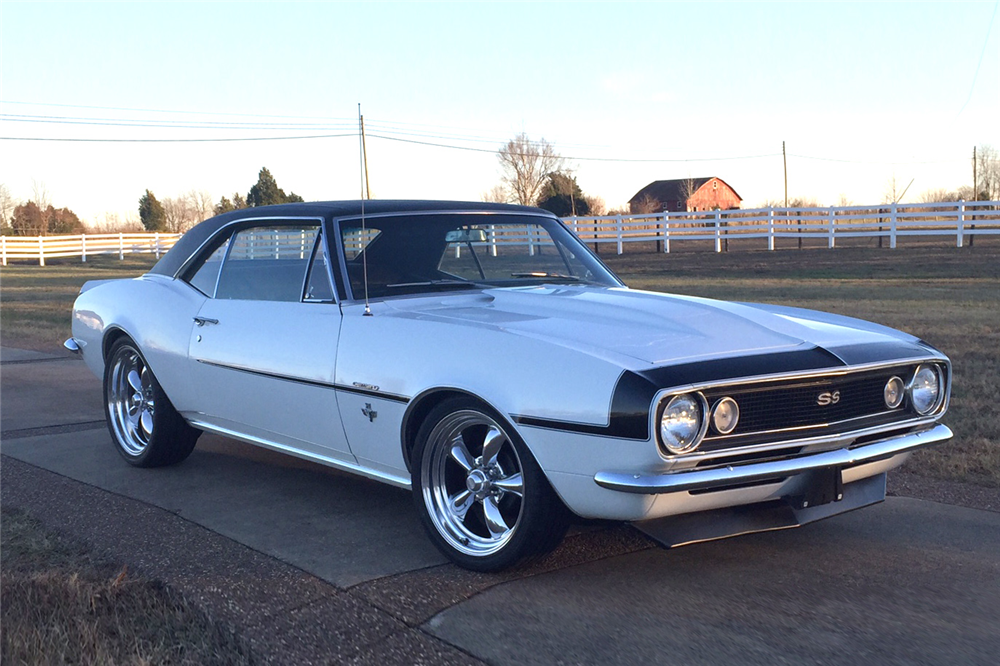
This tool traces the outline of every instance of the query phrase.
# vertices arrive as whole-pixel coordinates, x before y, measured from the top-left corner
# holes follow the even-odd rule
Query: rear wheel
[[[104,381],[105,411],[108,428],[119,452],[130,464],[140,467],[153,467],[169,465],[180,462],[189,456],[201,431],[190,427],[176,411],[163,391],[138,348],[130,339],[123,338],[112,345],[105,368]]]
[[[526,446],[501,417],[477,401],[467,398],[455,398],[446,401],[432,410],[418,433],[413,460],[412,483],[415,503],[430,537],[437,547],[459,566],[478,571],[497,571],[550,551],[562,540],[569,522],[569,513],[553,490]]]

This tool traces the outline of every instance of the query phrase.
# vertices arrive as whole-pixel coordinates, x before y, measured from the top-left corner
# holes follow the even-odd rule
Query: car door
[[[285,450],[354,463],[340,420],[334,383],[337,344],[341,325],[341,313],[332,288],[328,255],[320,220],[279,220],[254,220],[251,225],[238,228],[192,276],[191,283],[209,296],[195,318],[189,346],[189,364],[198,396],[199,414],[192,420],[199,425]]]

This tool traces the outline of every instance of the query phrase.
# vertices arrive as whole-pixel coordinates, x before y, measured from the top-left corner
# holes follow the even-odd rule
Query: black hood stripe
[[[523,415],[513,415],[514,422],[524,425],[564,431],[635,440],[649,440],[649,415],[652,402],[657,392],[666,388],[749,377],[845,367],[845,361],[823,348],[814,347],[810,349],[692,362],[640,371],[626,371],[620,377],[614,391],[608,425],[604,426],[555,420]]]

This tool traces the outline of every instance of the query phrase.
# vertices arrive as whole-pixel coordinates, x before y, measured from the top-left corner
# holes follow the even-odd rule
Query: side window
[[[319,233],[319,225],[265,225],[241,230],[234,235],[231,241],[228,255],[219,275],[215,297],[223,299],[282,301],[296,302],[302,299],[306,273]]]
[[[330,272],[327,255],[320,235],[316,241],[306,285],[305,300],[310,301],[328,302],[334,300],[333,289],[330,280]]]
[[[189,281],[190,284],[210,298],[215,296],[215,291],[218,280],[221,265],[229,245],[229,238],[220,247],[216,249],[194,274]]]

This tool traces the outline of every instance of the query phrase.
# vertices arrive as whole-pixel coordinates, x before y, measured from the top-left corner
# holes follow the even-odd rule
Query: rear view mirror
[[[486,242],[487,238],[486,231],[481,229],[459,229],[450,231],[446,233],[446,242],[451,243],[463,243]]]

